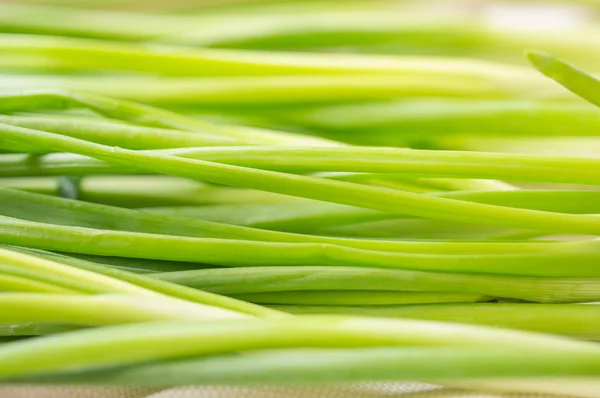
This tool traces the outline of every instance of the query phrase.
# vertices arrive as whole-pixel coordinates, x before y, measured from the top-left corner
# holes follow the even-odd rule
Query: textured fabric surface
[[[43,387],[9,386],[0,387],[0,398],[383,398],[387,397],[408,398],[573,398],[565,395],[552,395],[532,393],[518,393],[500,394],[486,393],[454,389],[448,389],[420,383],[373,383],[359,385],[327,387],[289,387],[275,386],[247,387],[225,386],[185,387],[160,391],[149,389],[125,388],[62,387]],[[600,397],[600,390],[596,396]]]

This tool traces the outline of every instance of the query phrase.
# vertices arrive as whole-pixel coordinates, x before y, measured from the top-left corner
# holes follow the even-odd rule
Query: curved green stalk
[[[127,167],[132,167],[164,174],[190,178],[228,185],[268,191],[283,194],[397,213],[400,206],[404,213],[419,216],[454,221],[460,221],[521,228],[532,228],[543,230],[558,230],[564,233],[600,234],[600,218],[593,216],[543,212],[494,206],[440,198],[426,197],[421,195],[336,181],[286,174],[203,161],[186,159],[163,154],[147,153],[106,146],[44,132],[3,125],[1,129],[5,140],[15,143],[34,142],[41,147],[51,150],[72,152],[105,160]]]
[[[162,152],[175,156],[262,169],[291,172],[336,171],[348,172],[430,174],[435,176],[530,180],[544,182],[593,183],[600,184],[600,160],[592,158],[558,157],[528,155],[449,151],[421,150],[394,148],[346,147],[321,148],[315,147],[279,147],[228,147],[190,148],[167,150]]]
[[[231,296],[241,300],[262,304],[282,304],[303,306],[324,306],[325,310],[321,313],[327,313],[326,309],[330,306],[365,306],[371,305],[388,307],[392,305],[409,304],[448,303],[464,303],[486,301],[492,300],[493,298],[481,295],[461,293],[427,292],[400,292],[388,291],[333,290],[329,291],[297,291],[281,292],[251,293]]]
[[[38,291],[37,285],[46,286],[51,286],[51,290],[61,292],[65,292],[83,294],[98,294],[110,292],[111,290],[97,287],[73,277],[58,276],[49,271],[42,271],[16,265],[8,265],[2,264],[0,267],[0,274],[5,278],[9,278],[7,285],[3,290],[10,291],[19,291],[30,286],[33,288],[32,292]],[[19,285],[11,286],[11,282],[21,281],[26,282]]]
[[[79,259],[42,251],[22,248],[20,247],[11,247],[11,250],[27,254],[27,255],[57,261],[70,266],[112,278],[164,295],[204,305],[219,307],[223,309],[249,315],[271,317],[282,316],[281,312],[272,310],[256,305],[176,284],[117,269],[99,264]]]
[[[598,301],[600,297],[600,279],[596,278],[544,278],[498,275],[462,274],[400,270],[390,270],[354,267],[305,267],[265,267],[199,270],[153,274],[152,277],[221,294],[231,295],[295,291],[327,291],[331,290],[346,291],[360,291],[441,292],[483,295],[547,303],[569,303]]]
[[[40,282],[67,289],[74,292],[86,294],[109,293],[122,293],[133,294],[149,301],[154,300],[155,305],[165,307],[172,305],[174,311],[181,307],[179,314],[189,310],[193,316],[224,317],[240,316],[239,312],[199,303],[190,303],[185,301],[167,297],[158,294],[154,291],[140,287],[112,277],[75,267],[56,261],[60,257],[46,258],[38,256],[33,256],[23,251],[0,248],[0,258],[4,263],[0,268],[0,274],[12,277],[25,278],[35,282]],[[22,320],[10,318],[3,321],[7,322],[18,322]],[[19,299],[6,296],[15,304],[19,303]],[[64,322],[60,319],[52,319],[49,321]],[[8,304],[3,307],[8,310],[12,307]],[[30,300],[23,305],[33,305]],[[37,307],[43,307],[43,303]],[[23,314],[28,315],[27,310]],[[40,298],[36,297],[34,301]]]
[[[139,287],[123,281],[85,270],[74,268],[59,262],[33,256],[4,247],[0,247],[0,272],[17,273],[16,276],[37,279],[42,282],[47,282],[71,289],[76,289],[82,292],[89,293],[123,293],[136,294],[145,296],[150,295],[154,295],[154,292]]]
[[[548,156],[472,152],[359,147],[329,147],[322,149],[318,147],[212,147],[188,148],[152,151],[147,154],[159,154],[266,170],[299,173],[324,171],[374,173],[402,173],[411,175],[459,178],[484,178],[600,185],[600,160],[591,158],[564,157],[560,158]],[[66,154],[54,154],[32,162],[32,158],[15,155],[3,155],[3,177],[66,174],[71,175],[136,173],[136,168],[121,167],[85,157]],[[8,143],[3,145],[6,149],[13,150]]]
[[[389,346],[424,346],[466,348],[480,347],[490,349],[499,345],[536,353],[549,351],[566,355],[586,355],[600,364],[600,349],[594,344],[539,334],[489,328],[413,320],[313,316],[274,320],[263,319],[225,320],[218,322],[173,322],[147,323],[113,326],[97,329],[77,331],[27,341],[15,342],[0,347],[0,378],[4,380],[47,372],[54,373],[71,369],[75,367],[81,369],[130,364],[203,355],[250,350],[288,348],[343,348]]]

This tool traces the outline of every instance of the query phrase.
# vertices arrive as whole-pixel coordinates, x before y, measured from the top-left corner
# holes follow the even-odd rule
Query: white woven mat
[[[0,398],[7,398],[387,398],[395,397],[400,398],[573,398],[573,396],[532,393],[510,393],[494,394],[454,389],[448,389],[420,383],[373,383],[358,386],[314,387],[284,387],[280,386],[268,387],[246,387],[224,386],[186,387],[164,390],[129,388],[54,387],[20,387],[8,386],[0,387]],[[600,397],[600,389],[597,396],[593,391],[587,391],[584,396],[593,398]],[[548,391],[554,391],[552,386],[548,382]]]

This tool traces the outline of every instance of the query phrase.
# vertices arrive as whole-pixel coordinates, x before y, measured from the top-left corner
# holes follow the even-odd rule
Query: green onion
[[[275,383],[302,384],[412,380],[491,391],[507,378],[506,390],[559,391],[591,397],[600,373],[598,308],[600,284],[600,162],[596,157],[600,99],[600,80],[542,52],[527,53],[535,68],[592,104],[586,104],[530,68],[512,63],[524,46],[540,47],[577,62],[597,65],[595,27],[584,25],[556,37],[532,30],[516,33],[476,21],[461,9],[425,11],[417,2],[298,1],[226,0],[232,4],[208,5],[197,13],[167,15],[18,4],[0,5],[0,324],[0,382],[4,384],[80,384],[164,387],[188,385]],[[535,380],[566,380],[564,385],[537,385]]]

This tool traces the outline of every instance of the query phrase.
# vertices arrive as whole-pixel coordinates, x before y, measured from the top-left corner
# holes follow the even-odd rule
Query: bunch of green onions
[[[123,14],[136,29],[108,29],[104,22],[115,14],[96,13],[97,25],[77,24],[90,10],[51,8],[58,15],[76,15],[68,25],[0,16],[0,53],[0,383],[76,383],[169,386],[218,383],[333,383],[351,381],[413,380],[490,389],[499,387],[489,379],[575,379],[566,392],[592,398],[600,372],[600,307],[600,269],[600,160],[597,155],[600,96],[600,80],[546,54],[529,53],[531,63],[560,87],[528,67],[481,59],[442,56],[341,54],[318,48],[321,53],[283,52],[275,43],[291,43],[288,32],[266,29],[246,46],[238,43],[250,33],[217,31],[228,17],[262,21],[249,9],[205,14],[215,20],[211,34],[215,42],[174,40],[196,17]],[[511,49],[529,43],[546,45],[532,36],[516,41],[496,31],[494,48]],[[9,4],[6,15],[27,15],[37,7]],[[554,45],[581,55],[592,43],[574,49],[568,37]],[[366,33],[334,34],[343,43]],[[386,31],[377,36],[397,39],[398,31]]]

